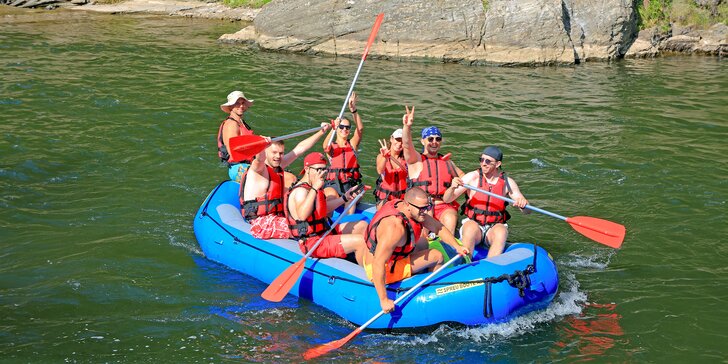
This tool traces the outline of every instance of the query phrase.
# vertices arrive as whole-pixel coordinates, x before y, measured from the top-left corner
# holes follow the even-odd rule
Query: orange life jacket
[[[350,142],[347,140],[345,146],[340,146],[335,142],[331,142],[329,154],[332,157],[326,180],[338,180],[342,182],[346,182],[352,180],[361,180],[360,165],[359,167],[357,156]]]
[[[383,176],[380,175],[376,182],[376,186],[374,193],[377,202],[384,200],[385,201],[396,199],[402,199],[407,188],[407,177],[406,162],[403,156],[395,158],[405,169],[400,169],[387,158],[385,165]]]
[[[330,229],[330,220],[328,216],[326,197],[322,189],[318,190],[314,205],[313,213],[305,220],[297,220],[291,217],[288,205],[288,198],[294,189],[301,188],[308,190],[312,189],[311,185],[307,183],[302,183],[293,187],[285,197],[285,213],[292,237],[298,240],[321,234]]]
[[[469,218],[477,222],[481,225],[496,223],[504,223],[510,218],[510,214],[506,210],[508,203],[505,201],[476,191],[463,205],[462,209],[462,213]],[[480,169],[479,171],[478,189],[479,188],[505,197],[510,189],[508,184],[507,177],[503,171],[495,184],[489,184]]]
[[[435,198],[442,199],[445,192],[450,185],[452,180],[457,174],[452,165],[448,160],[443,159],[443,155],[438,153],[436,158],[428,158],[425,154],[421,154],[423,167],[418,177],[410,181],[410,187],[421,186],[431,196]]]
[[[229,117],[223,121],[219,128],[217,140],[218,146],[218,155],[222,161],[229,165],[236,164],[243,162],[249,163],[251,161],[237,161],[231,160],[231,156],[224,143],[223,135],[222,131],[225,124],[228,120],[234,120],[238,125],[238,132],[237,136],[244,135],[252,135],[253,132],[249,125],[243,120],[239,122],[231,117]]]
[[[275,168],[271,167],[266,164],[268,175],[268,187],[264,196],[253,199],[246,200],[244,194],[244,190],[247,179],[246,177],[250,170],[249,168],[242,177],[239,192],[242,215],[249,221],[258,217],[273,214],[279,216],[284,216],[283,201],[285,193],[284,182],[283,169],[279,167]]]
[[[420,236],[423,227],[420,223],[405,216],[406,215],[396,208],[401,203],[407,203],[403,200],[392,200],[387,202],[376,212],[366,230],[366,243],[371,253],[374,254],[377,244],[377,229],[383,218],[394,216],[400,219],[404,227],[407,238],[405,245],[396,247],[395,248],[388,262],[393,263],[398,260],[405,258],[414,251],[417,240]],[[390,264],[392,270],[396,265]]]

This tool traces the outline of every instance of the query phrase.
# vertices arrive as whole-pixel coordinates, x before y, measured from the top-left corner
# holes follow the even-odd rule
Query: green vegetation
[[[639,18],[638,20],[640,29],[644,29],[656,27],[661,31],[666,32],[670,29],[669,13],[672,5],[672,0],[646,0],[644,1],[640,1],[641,3],[637,5],[637,10]]]
[[[723,23],[728,25],[728,3],[724,2],[713,9],[705,9],[697,6],[695,2],[691,0],[636,0],[635,2],[637,11],[639,16],[639,23],[640,29],[644,29],[656,27],[663,32],[667,32],[670,28],[670,24],[692,25],[702,28],[707,28],[716,23]]]
[[[723,23],[728,25],[728,3],[724,2],[716,7],[714,15],[710,9],[705,9],[695,6],[693,1],[683,0],[675,0],[672,7],[671,18],[674,22],[683,25],[695,25],[701,28],[707,28],[716,23]]]
[[[222,0],[222,3],[227,6],[233,8],[240,7],[259,8],[270,2],[272,0]]]

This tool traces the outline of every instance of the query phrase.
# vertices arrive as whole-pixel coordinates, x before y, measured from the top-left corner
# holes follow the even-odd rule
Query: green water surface
[[[280,135],[312,127],[337,115],[359,60],[269,53],[216,43],[218,35],[239,30],[244,24],[221,21],[143,16],[110,16],[67,11],[41,12],[1,7],[0,12],[0,302],[0,357],[2,362],[295,362],[310,346],[343,337],[355,328],[319,306],[290,297],[276,305],[259,298],[265,284],[205,260],[193,236],[191,219],[204,197],[227,174],[217,160],[215,134],[225,115],[218,109],[228,92],[239,88],[256,101],[246,119],[260,135]],[[535,242],[545,247],[560,265],[560,291],[549,309],[503,324],[473,328],[441,327],[432,332],[401,335],[365,334],[327,358],[347,362],[725,362],[728,355],[728,278],[726,236],[728,188],[728,63],[715,57],[677,57],[552,68],[502,68],[367,60],[358,83],[359,107],[366,129],[361,153],[366,183],[374,184],[378,141],[400,125],[405,104],[416,105],[416,128],[437,124],[445,134],[443,150],[464,170],[475,169],[483,146],[498,143],[505,153],[504,165],[533,205],[566,216],[593,216],[625,224],[628,232],[622,250],[615,251],[581,236],[562,221],[538,214],[513,214],[511,240]]]

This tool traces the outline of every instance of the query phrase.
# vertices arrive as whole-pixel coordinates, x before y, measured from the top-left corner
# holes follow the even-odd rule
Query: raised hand
[[[332,127],[333,121],[329,122],[322,122],[320,128],[321,126],[321,130],[324,134]]]
[[[351,112],[357,110],[356,103],[358,101],[358,97],[356,93],[357,92],[352,92],[352,93],[348,101],[348,105]]]
[[[325,176],[328,172],[325,170],[314,170],[310,177],[310,182],[312,187],[315,189],[319,190],[324,186],[325,182]]]
[[[414,104],[411,109],[411,111],[408,106],[405,105],[405,108],[406,112],[403,116],[403,125],[406,126],[411,126],[413,125],[414,117],[414,113],[415,109]]]
[[[390,155],[390,151],[387,145],[387,141],[383,139],[378,139],[378,141],[381,147],[380,150],[380,154],[384,156],[385,157],[389,157]]]

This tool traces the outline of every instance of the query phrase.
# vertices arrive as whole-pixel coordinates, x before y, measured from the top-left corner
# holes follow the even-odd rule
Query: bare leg
[[[440,216],[439,220],[449,231],[454,233],[457,223],[458,215],[456,209],[446,209]]]
[[[413,252],[411,255],[410,254],[412,274],[425,270],[432,270],[436,269],[443,264],[443,256],[439,251],[432,249]]]
[[[340,197],[334,188],[330,187],[326,187],[325,189],[324,187],[324,193],[326,197],[327,201],[330,200],[335,199]]]
[[[347,254],[353,252],[355,253],[356,260],[359,265],[363,266],[365,261],[369,261],[373,260],[372,254],[369,251],[366,245],[363,235],[355,234],[341,234],[341,244],[344,250]]]
[[[480,243],[482,236],[482,231],[478,223],[472,220],[468,220],[463,224],[462,229],[462,233],[461,240],[466,248],[472,253],[475,246]]]
[[[486,234],[487,241],[490,245],[487,257],[488,258],[494,257],[499,255],[503,252],[508,235],[508,228],[503,224],[498,223],[491,227]]]
[[[366,230],[368,226],[368,223],[364,221],[358,221],[354,222],[348,222],[341,224],[341,230],[342,234],[356,234],[360,235],[365,238]]]

